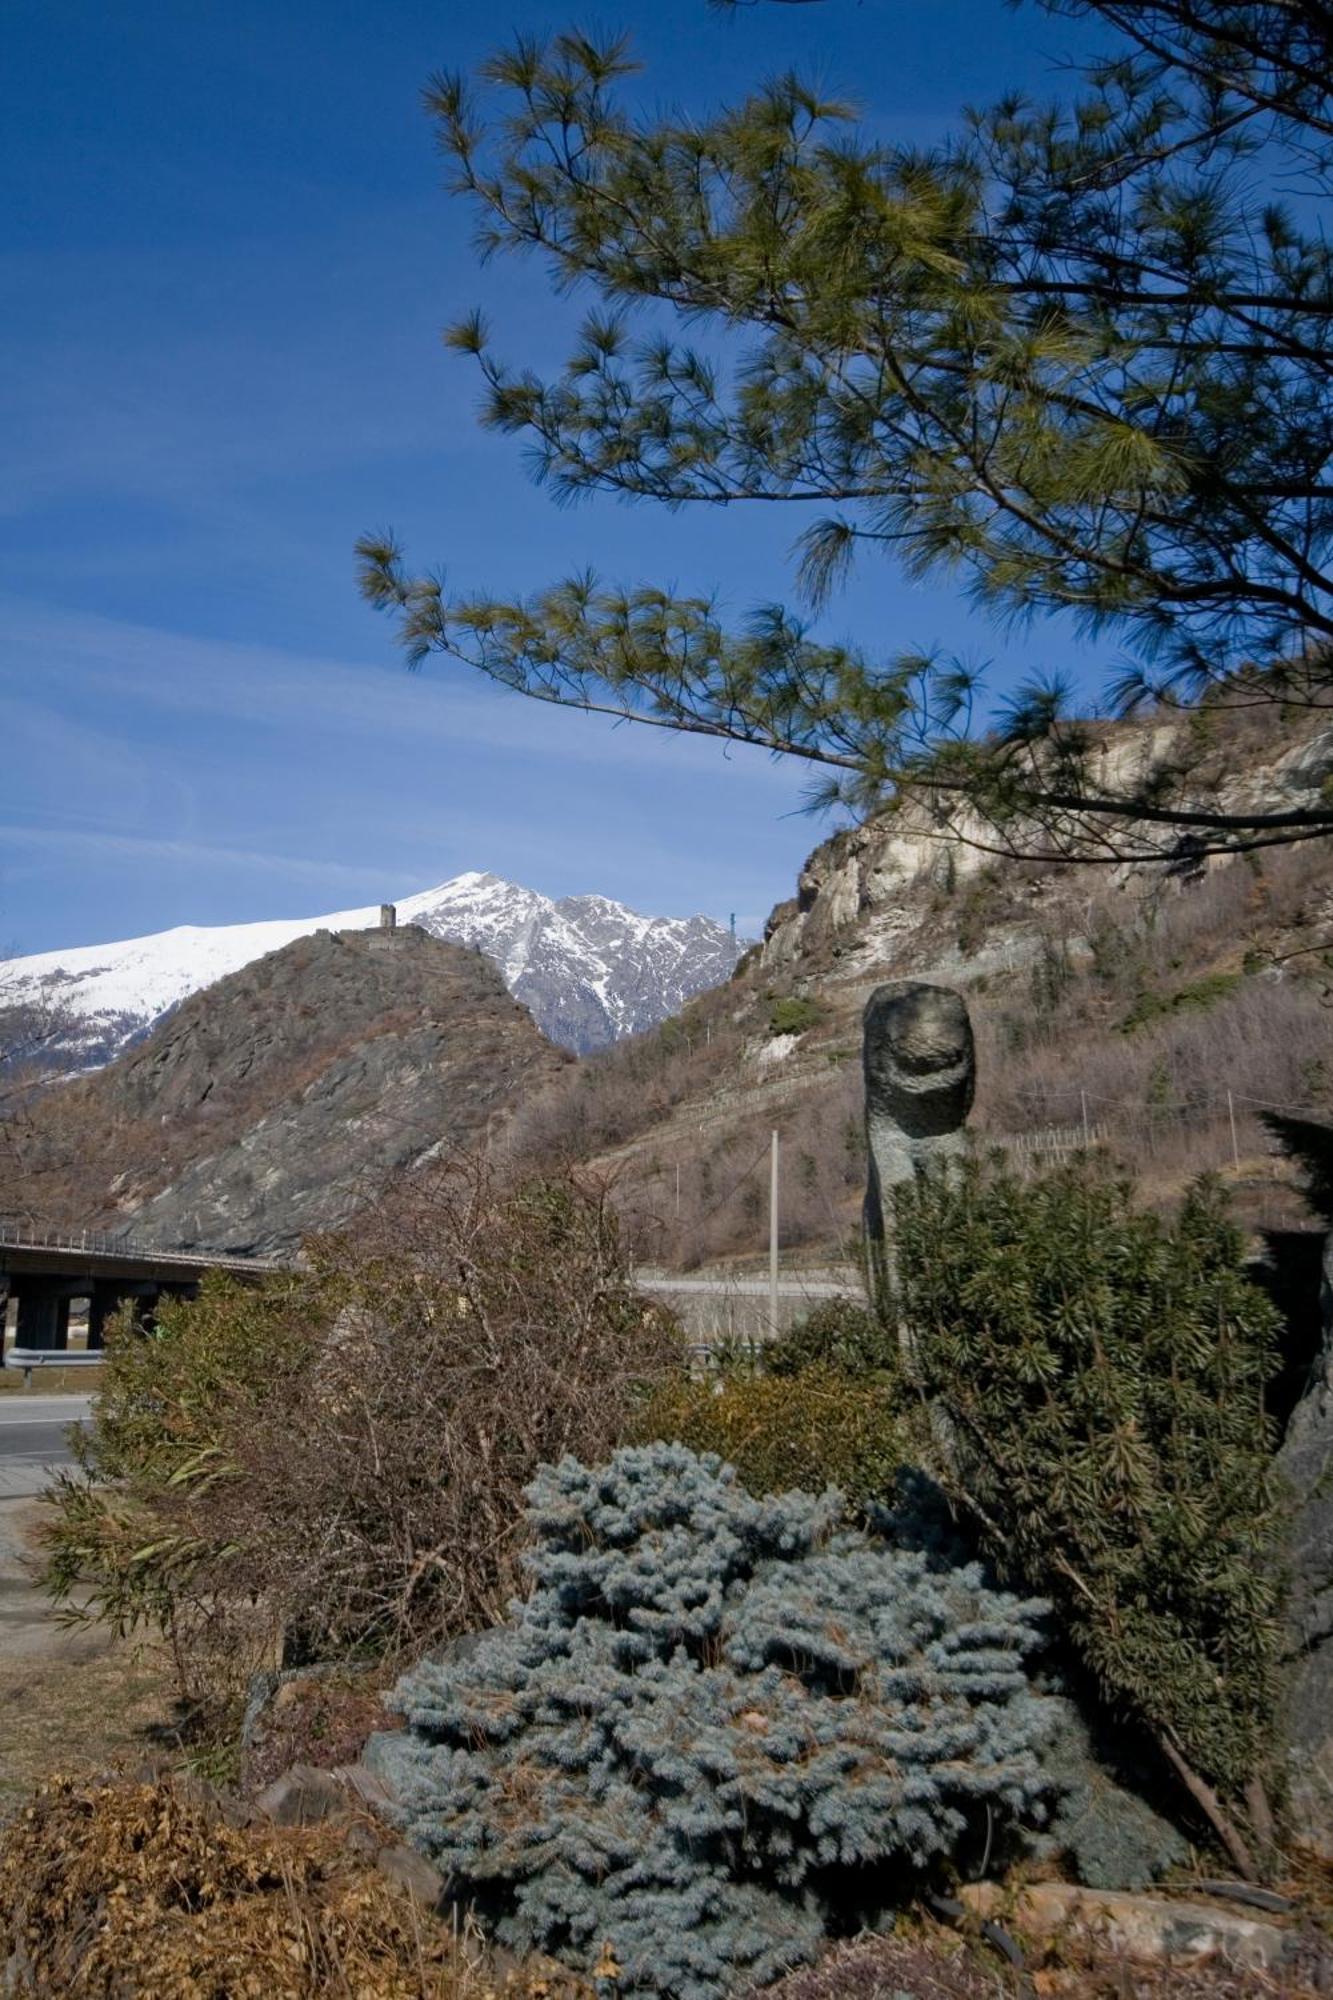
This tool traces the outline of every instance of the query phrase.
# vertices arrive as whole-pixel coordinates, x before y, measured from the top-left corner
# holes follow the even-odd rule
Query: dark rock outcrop
[[[1288,1758],[1289,1818],[1294,1833],[1328,1860],[1333,1858],[1333,1233],[1326,1237],[1322,1297],[1324,1340],[1311,1384],[1292,1415],[1278,1460],[1278,1468],[1296,1506],[1289,1554],[1291,1595],[1288,1616],[1290,1667],[1285,1737]]]
[[[1264,1120],[1282,1148],[1301,1168],[1310,1205],[1325,1227],[1318,1299],[1305,1295],[1299,1300],[1316,1336],[1315,1357],[1305,1388],[1288,1421],[1276,1464],[1293,1510],[1288,1545],[1287,1677],[1284,1740],[1287,1764],[1289,1826],[1299,1840],[1333,1861],[1333,1127],[1302,1118],[1270,1114]]]

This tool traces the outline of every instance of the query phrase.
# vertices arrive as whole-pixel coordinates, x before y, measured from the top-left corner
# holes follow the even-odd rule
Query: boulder
[[[1322,1295],[1324,1339],[1311,1383],[1292,1415],[1278,1458],[1278,1468],[1295,1505],[1288,1559],[1291,1592],[1288,1612],[1289,1674],[1285,1735],[1288,1789],[1288,1822],[1293,1835],[1327,1860],[1333,1860],[1333,1233],[1326,1239]]]
[[[333,1772],[298,1763],[263,1789],[254,1800],[254,1811],[281,1826],[304,1826],[314,1824],[347,1810],[350,1802],[348,1791]]]
[[[1303,1312],[1311,1320],[1315,1358],[1305,1388],[1289,1418],[1276,1466],[1293,1509],[1286,1558],[1289,1584],[1285,1729],[1288,1829],[1295,1838],[1327,1860],[1333,1860],[1333,1226],[1333,1126],[1269,1112],[1264,1120],[1282,1148],[1301,1167],[1309,1203],[1329,1231],[1324,1239],[1318,1301],[1307,1300]]]
[[[381,1847],[375,1857],[375,1866],[385,1878],[427,1908],[438,1912],[444,1910],[446,1903],[446,1886],[444,1876],[422,1855],[403,1842]]]
[[[965,1884],[958,1893],[966,1908],[980,1920],[991,1919],[1034,1941],[1090,1935],[1116,1957],[1188,1967],[1212,1964],[1270,1975],[1297,1971],[1320,1991],[1327,1991],[1328,1963],[1310,1966],[1310,1939],[1292,1928],[1203,1901],[1084,1889],[1061,1882],[1033,1884],[1015,1894],[996,1883]]]

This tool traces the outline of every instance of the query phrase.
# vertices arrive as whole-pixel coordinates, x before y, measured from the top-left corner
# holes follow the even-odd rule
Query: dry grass
[[[169,1664],[163,1648],[117,1640],[109,1631],[71,1628],[57,1619],[38,1583],[40,1553],[36,1542],[43,1513],[39,1502],[7,1502],[0,1509],[0,1821],[54,1768],[84,1770],[103,1768],[120,1757],[141,1757],[148,1748],[171,1743],[176,1710]]]
[[[795,1973],[765,1991],[764,2000],[1034,2000],[1169,2000],[1312,2000],[1320,1989],[1307,1983],[1299,1973],[1277,1974],[1235,1970],[1217,1961],[1194,1967],[1130,1961],[1108,1951],[1087,1934],[1066,1940],[1037,1961],[1029,1958],[1026,1976],[1004,1966],[994,1952],[981,1946],[974,1948],[932,1928],[888,1937],[866,1937],[834,1949],[816,1965]]]
[[[83,1647],[63,1657],[31,1656],[0,1662],[0,1821],[4,1821],[52,1770],[87,1771],[102,1769],[120,1760],[141,1757],[147,1750],[171,1741],[176,1710],[169,1661],[162,1647],[121,1642],[94,1653]]]
[[[0,1936],[10,1952],[5,1991],[18,2000],[61,1994],[77,2000],[121,2000],[150,1993],[157,2000],[313,2000],[316,1995],[361,2000],[484,2000],[501,1993],[577,2000],[591,1989],[557,1969],[538,1964],[501,1973],[449,1925],[423,1911],[349,1846],[345,1821],[301,1830],[231,1825],[202,1789],[171,1782],[83,1782],[55,1779],[12,1823],[0,1843]]]
[[[66,1394],[86,1395],[95,1393],[101,1381],[102,1371],[101,1367],[42,1367],[34,1371],[30,1389],[20,1369],[8,1366],[0,1370],[0,1395],[9,1394],[43,1396]]]

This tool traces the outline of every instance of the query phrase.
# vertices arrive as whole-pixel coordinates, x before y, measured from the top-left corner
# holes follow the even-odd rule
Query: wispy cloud
[[[462,666],[441,662],[414,674],[392,658],[364,665],[257,644],[214,640],[113,619],[55,612],[11,600],[0,604],[0,630],[18,685],[39,688],[58,674],[67,688],[76,681],[91,694],[115,695],[160,711],[230,719],[261,729],[297,726],[310,734],[355,732],[418,752],[425,746],[457,750],[479,748],[598,766],[633,764],[675,770],[685,767],[741,775],[777,800],[797,802],[800,774],[758,752],[567,711],[485,686]]]
[[[270,875],[277,869],[287,876],[337,888],[382,892],[384,870],[361,865],[315,859],[306,855],[240,848],[222,844],[123,834],[106,829],[46,828],[13,821],[0,821],[0,836],[16,845],[81,861],[118,858],[164,865],[222,867]]]

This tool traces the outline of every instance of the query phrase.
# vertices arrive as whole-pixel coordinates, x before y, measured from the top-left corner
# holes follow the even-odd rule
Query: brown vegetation
[[[518,1583],[523,1488],[540,1465],[572,1452],[595,1461],[619,1443],[636,1397],[671,1368],[681,1351],[669,1316],[630,1287],[621,1265],[615,1217],[598,1189],[568,1176],[513,1183],[459,1158],[376,1212],[353,1239],[313,1245],[311,1270],[249,1289],[213,1280],[197,1301],[164,1306],[156,1338],[146,1342],[126,1325],[113,1334],[83,1475],[59,1483],[48,1541],[50,1586],[64,1598],[90,1591],[89,1611],[116,1623],[160,1625],[174,1642],[184,1691],[200,1704],[211,1728],[229,1727],[255,1667],[366,1651],[391,1658],[499,1618]]]
[[[816,1965],[794,1973],[765,1990],[766,2000],[900,2000],[1030,2000],[1034,1994],[1042,2000],[1312,2000],[1316,1989],[1297,1974],[1277,1975],[1231,1968],[1217,1960],[1195,1967],[1130,1961],[1087,1934],[1060,1939],[1027,1974],[1008,1968],[994,1951],[929,1931],[900,1936],[863,1938],[837,1947]]]
[[[539,1964],[500,1972],[469,1939],[395,1890],[349,1842],[346,1822],[305,1829],[232,1825],[199,1788],[167,1781],[78,1783],[57,1778],[45,1787],[0,1840],[0,1937],[6,1948],[5,1991],[16,1999],[120,2000],[133,1993],[161,2000],[305,2000],[342,1995],[347,2000],[494,2000],[501,1994],[575,2000],[591,1990],[559,1968]]]

